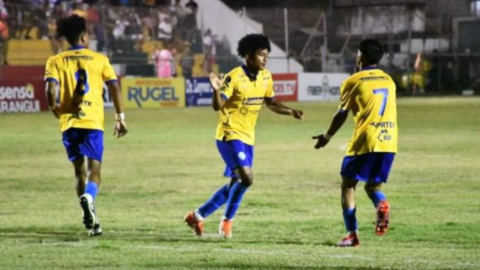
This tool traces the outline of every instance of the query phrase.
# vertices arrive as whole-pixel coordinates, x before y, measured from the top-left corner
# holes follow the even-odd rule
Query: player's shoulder
[[[242,68],[241,66],[240,66],[233,69],[225,75],[225,78],[229,80],[236,81],[240,80],[245,77],[246,77],[245,73]]]
[[[270,71],[268,69],[264,69],[260,71],[260,75],[262,76],[264,80],[268,80],[272,79],[272,75]]]
[[[109,61],[109,58],[105,55],[101,53],[88,49],[84,51],[89,55],[91,55],[94,59],[94,60],[103,62],[104,61]]]

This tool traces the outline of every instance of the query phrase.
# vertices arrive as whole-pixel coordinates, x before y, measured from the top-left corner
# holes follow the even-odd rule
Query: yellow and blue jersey
[[[340,104],[339,109],[345,111],[352,111],[355,126],[352,138],[347,147],[347,156],[354,156],[369,153],[382,152],[393,153],[397,152],[398,131],[397,122],[396,99],[396,87],[394,82],[390,76],[381,70],[377,69],[365,69],[352,75],[342,84],[340,92]]]
[[[61,109],[60,126],[62,132],[70,128],[80,128],[87,129],[104,130],[104,113],[103,90],[104,82],[108,83],[117,81],[117,77],[112,66],[109,61],[108,57],[85,48],[79,46],[73,47],[66,51],[58,54],[49,58],[46,65],[45,77],[45,81],[54,81],[59,85],[60,93],[60,105]],[[85,93],[80,104],[80,113],[78,110],[78,106],[74,105],[74,93],[79,79],[84,83],[83,89]]]
[[[235,140],[239,140],[248,145],[254,145],[255,137],[255,127],[259,112],[266,98],[274,98],[273,82],[271,73],[265,69],[260,71],[256,74],[250,74],[244,65],[234,69],[226,75],[221,91],[222,98],[226,100],[226,104],[220,112],[220,117],[216,133],[216,139],[228,141]]]

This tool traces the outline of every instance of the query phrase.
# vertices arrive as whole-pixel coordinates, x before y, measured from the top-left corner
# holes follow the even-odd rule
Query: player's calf
[[[383,201],[382,201],[378,204],[377,211],[377,215],[376,230],[375,228],[377,236],[382,236],[388,231],[389,227],[389,222],[390,206],[387,200]]]

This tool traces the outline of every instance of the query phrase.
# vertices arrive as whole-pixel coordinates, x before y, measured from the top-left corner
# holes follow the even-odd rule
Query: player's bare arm
[[[114,134],[112,134],[118,138],[125,136],[128,132],[127,127],[125,120],[125,116],[123,108],[122,97],[120,88],[118,84],[118,82],[113,82],[108,84],[108,86],[116,111],[116,120],[114,124]]]
[[[304,116],[303,111],[291,108],[274,99],[266,99],[266,104],[269,109],[278,114],[286,115],[290,115],[294,117],[296,119],[303,120]]]
[[[223,109],[226,102],[221,96],[221,91],[220,91],[224,81],[224,75],[222,74],[219,76],[213,73],[210,73],[210,77],[209,75],[211,85],[214,91],[214,93],[212,97],[212,106],[215,111],[219,111],[219,110]]]
[[[56,95],[56,89],[57,85],[56,83],[52,81],[48,81],[47,83],[46,81],[46,92],[49,108],[52,112],[56,118],[60,118],[60,106],[57,104],[56,103],[57,96]]]
[[[313,136],[312,139],[317,140],[317,142],[315,146],[315,149],[319,149],[325,147],[328,143],[330,140],[343,125],[348,117],[348,111],[339,110],[335,115],[332,120],[331,124],[327,132],[323,134],[317,135],[319,136]]]

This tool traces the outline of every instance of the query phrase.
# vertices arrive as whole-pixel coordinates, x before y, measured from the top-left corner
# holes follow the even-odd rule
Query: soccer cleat
[[[83,225],[84,223],[86,229],[91,230],[92,230],[97,222],[94,208],[93,203],[91,199],[88,194],[83,194],[85,195],[80,196],[80,205],[83,211]]]
[[[225,238],[230,238],[232,237],[232,233],[233,221],[231,220],[224,219],[220,222],[219,229],[219,234],[221,235]]]
[[[101,228],[100,223],[96,223],[93,228],[89,231],[89,235],[92,237],[94,237],[102,235],[103,232]]]
[[[355,232],[354,234],[349,234],[341,240],[338,244],[339,247],[356,247],[360,245],[358,236]]]
[[[382,236],[388,231],[389,225],[389,218],[390,206],[388,202],[389,201],[381,201],[378,206],[377,209],[376,235],[381,236]]]
[[[204,226],[203,221],[196,217],[195,213],[192,211],[193,212],[189,212],[184,218],[184,220],[189,227],[193,229],[194,234],[197,236],[202,236],[204,232]]]

